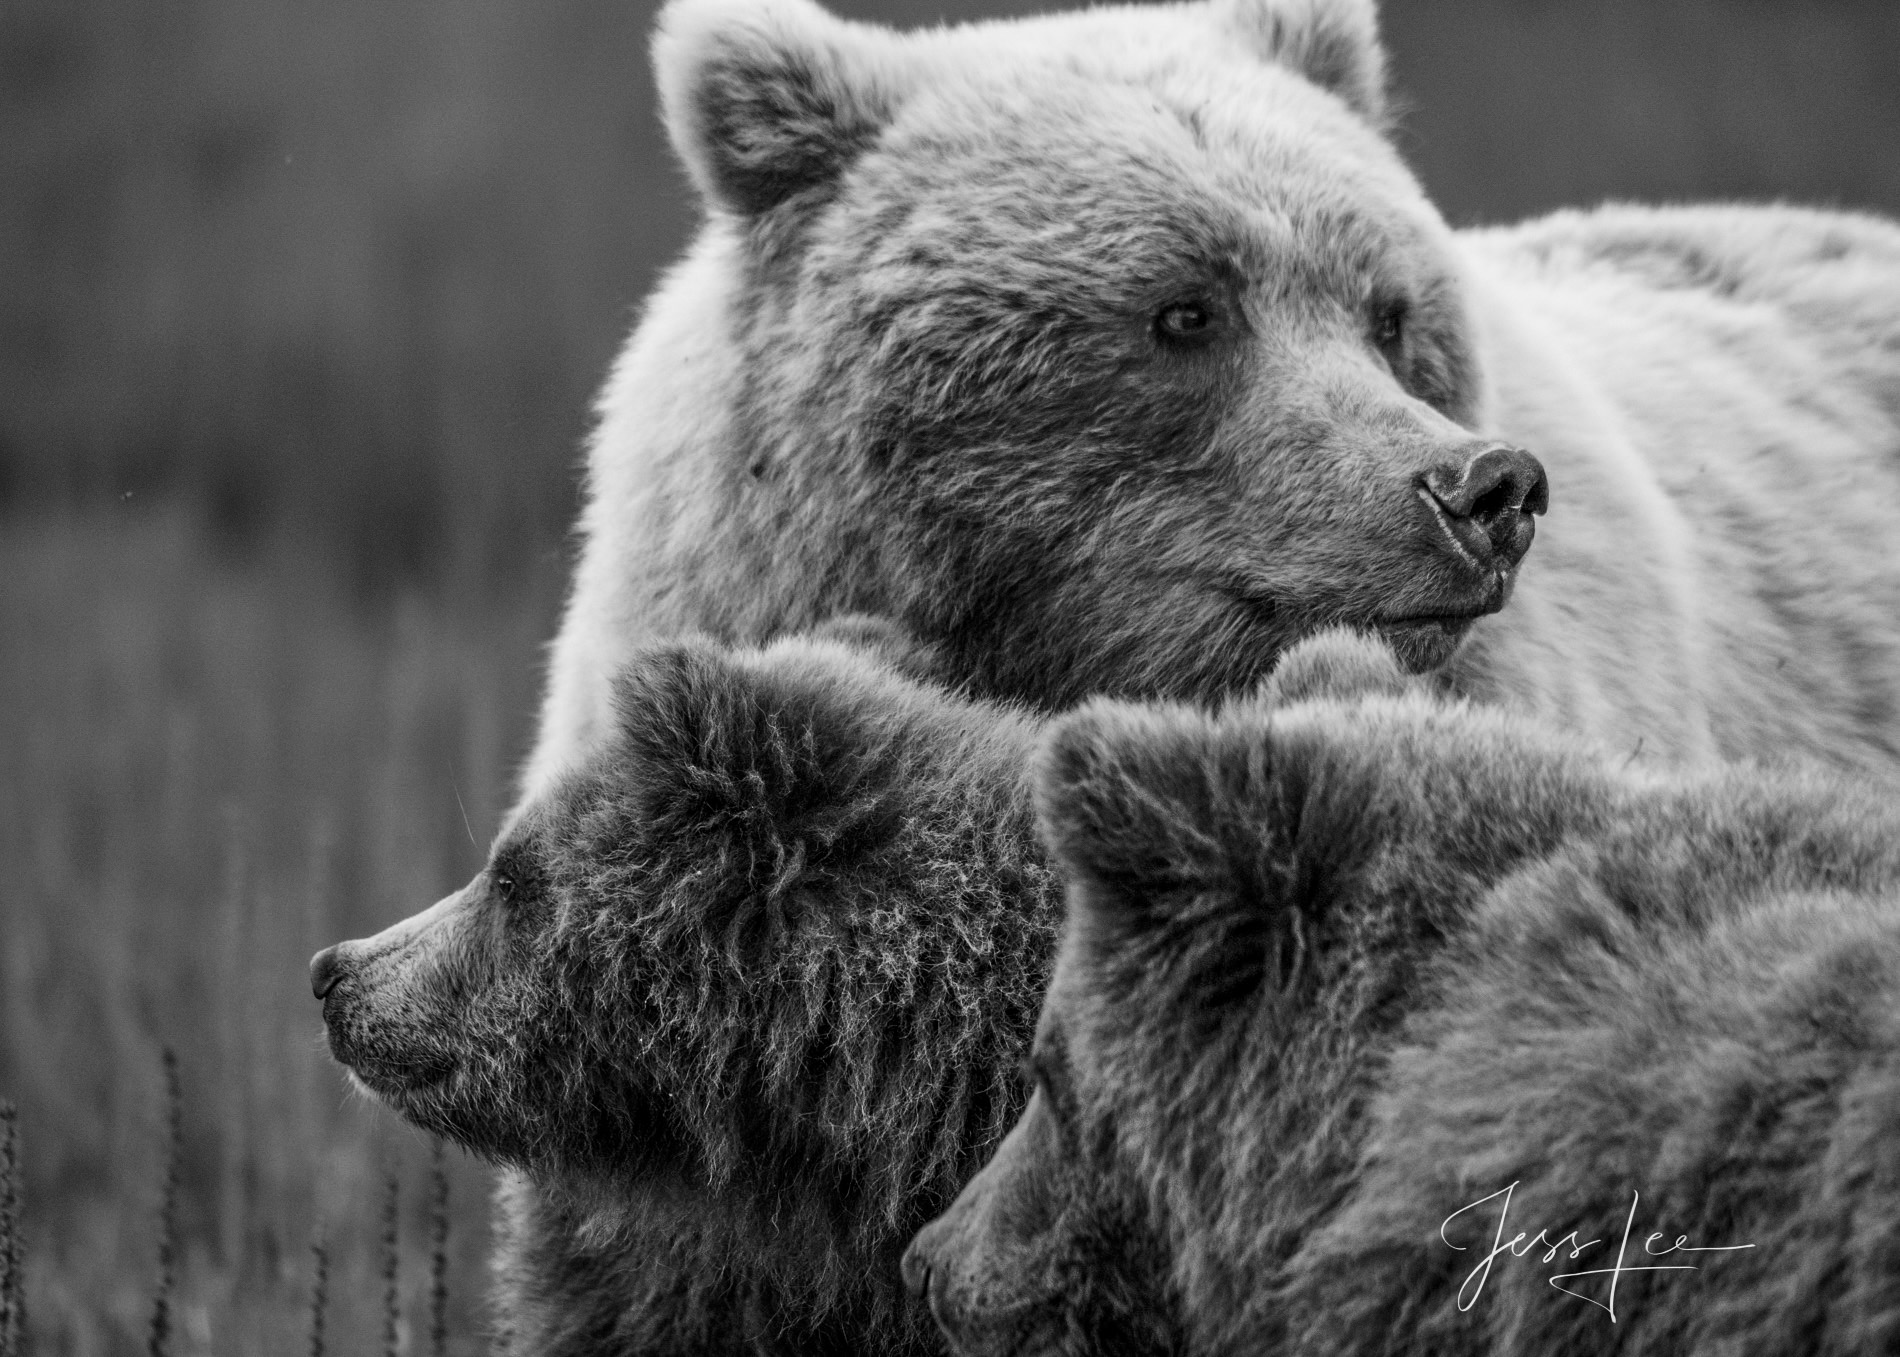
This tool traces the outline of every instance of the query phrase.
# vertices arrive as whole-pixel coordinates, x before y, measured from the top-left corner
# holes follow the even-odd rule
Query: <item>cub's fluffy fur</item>
[[[1044,749],[1038,793],[1042,827],[1070,882],[1067,931],[1035,1041],[1038,1092],[994,1160],[913,1246],[905,1266],[963,1355],[1098,1351],[1102,1331],[1142,1334],[1134,1352],[1468,1354],[1811,1354],[1891,1351],[1900,1340],[1900,817],[1885,794],[1812,775],[1650,775],[1495,711],[1393,692],[1397,670],[1378,675],[1366,642],[1326,639],[1298,652],[1286,688],[1314,694],[1329,676],[1360,694],[1220,716],[1099,704],[1057,727]]]
[[[407,1118],[514,1169],[502,1192],[500,1321],[520,1352],[610,1354],[700,1351],[905,1353],[937,1347],[927,1314],[905,1303],[896,1263],[905,1242],[981,1164],[1023,1104],[1018,1072],[1051,956],[1060,900],[1031,829],[1026,766],[1036,724],[1021,713],[951,697],[890,672],[887,661],[925,669],[929,659],[870,624],[850,625],[852,641],[798,640],[739,654],[702,642],[656,647],[638,656],[616,688],[621,716],[610,744],[528,807],[468,888],[377,937],[339,945],[314,963],[332,1048],[363,1085]]]

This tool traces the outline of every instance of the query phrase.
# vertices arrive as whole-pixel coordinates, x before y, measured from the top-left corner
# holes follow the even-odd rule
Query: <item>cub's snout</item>
[[[409,1115],[412,1095],[443,1080],[457,1066],[456,1047],[466,1023],[465,1006],[472,988],[467,963],[473,888],[466,888],[369,938],[340,942],[318,952],[310,962],[311,991],[322,1004],[326,1036],[332,1055],[352,1072],[362,1086]]]

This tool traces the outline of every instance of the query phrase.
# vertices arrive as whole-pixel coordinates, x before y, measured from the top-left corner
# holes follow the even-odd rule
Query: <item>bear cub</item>
[[[1012,709],[966,701],[903,676],[929,673],[931,657],[879,622],[848,618],[822,636],[734,652],[697,640],[650,647],[620,676],[614,740],[520,815],[470,885],[377,936],[328,948],[311,964],[332,1050],[361,1086],[409,1120],[516,1171],[503,1188],[501,1327],[518,1349],[542,1353],[941,1351],[927,1313],[905,1300],[897,1265],[904,1242],[951,1198],[1001,1139],[1026,1097],[1017,1077],[1052,956],[1061,901],[1034,834],[1026,768],[1037,724]],[[661,1289],[651,1257],[626,1245],[629,1231],[673,1241]]]
[[[1068,920],[1031,1054],[1036,1093],[993,1160],[906,1254],[905,1270],[959,1353],[1497,1353],[1812,1354],[1900,1351],[1900,812],[1872,786],[1740,767],[1705,776],[1647,774],[1511,716],[1412,693],[1373,643],[1331,637],[1295,652],[1280,689],[1314,701],[1218,716],[1100,702],[1055,727],[1039,756],[1039,825],[1068,880]]]

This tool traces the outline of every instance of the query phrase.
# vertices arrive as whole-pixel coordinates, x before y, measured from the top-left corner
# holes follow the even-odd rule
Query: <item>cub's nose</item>
[[[1515,566],[1529,549],[1534,535],[1532,516],[1546,513],[1549,501],[1548,478],[1539,460],[1521,449],[1498,445],[1486,448],[1459,466],[1440,464],[1423,473],[1418,480],[1419,493],[1435,511],[1440,524],[1457,549],[1483,570],[1507,570]]]
[[[340,944],[336,944],[319,951],[312,959],[310,965],[310,978],[313,995],[319,1000],[323,999],[341,976],[342,968],[339,956]]]
[[[924,1250],[919,1247],[921,1240],[913,1240],[901,1258],[900,1269],[905,1286],[912,1295],[922,1299],[928,1295],[931,1268],[928,1256]]]

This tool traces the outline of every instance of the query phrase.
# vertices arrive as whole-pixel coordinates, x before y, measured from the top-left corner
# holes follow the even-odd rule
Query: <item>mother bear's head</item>
[[[664,451],[622,478],[596,450],[596,522],[646,514],[658,593],[692,625],[753,637],[857,609],[900,617],[980,693],[1061,706],[1087,693],[1206,698],[1251,684],[1293,640],[1340,621],[1378,628],[1412,669],[1442,664],[1475,618],[1503,607],[1549,491],[1531,453],[1486,438],[1480,345],[1451,235],[1383,134],[1383,59],[1370,0],[1229,0],[1211,5],[1095,10],[1056,18],[903,34],[835,19],[804,0],[675,0],[662,17],[655,58],[670,132],[708,207],[700,242],[659,291],[604,400],[603,441],[631,429]]]

